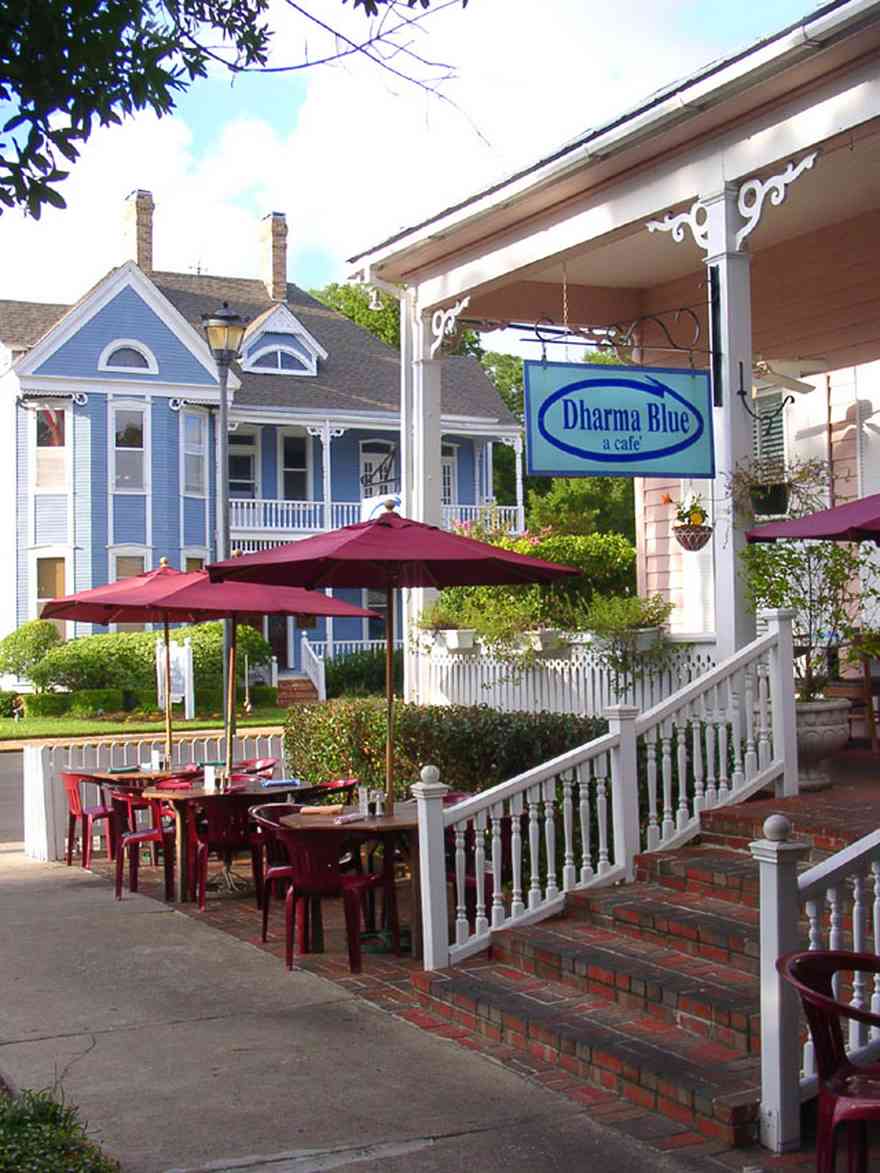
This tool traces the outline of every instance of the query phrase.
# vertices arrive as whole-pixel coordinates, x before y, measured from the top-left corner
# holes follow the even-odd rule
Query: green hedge
[[[159,712],[160,708],[157,689],[144,688],[135,690],[125,689],[123,695],[123,708],[127,711],[149,713]]]
[[[30,678],[39,689],[65,689],[72,691],[111,688],[137,691],[152,688],[155,683],[155,632],[118,632],[82,637],[58,646],[47,652],[31,670]],[[222,666],[223,625],[220,621],[189,627],[175,628],[170,635],[176,643],[191,637],[193,652],[193,665],[197,690],[221,686]],[[270,663],[271,647],[252,627],[244,625],[238,628],[239,667],[242,674],[245,654],[253,667]]]
[[[606,732],[608,723],[599,719],[547,713],[503,713],[485,706],[423,706],[401,703],[396,706],[395,759],[399,790],[402,794],[418,778],[421,767],[429,763],[439,767],[442,781],[455,789],[479,792]],[[285,735],[286,766],[293,775],[315,782],[353,774],[369,785],[383,784],[386,724],[384,701],[366,698],[299,706],[289,712]]]
[[[5,718],[12,718],[14,715],[14,703],[17,693],[13,691],[0,691],[0,717]]]
[[[250,691],[250,695],[252,703],[255,708],[259,708],[276,707],[278,703],[278,691],[277,687],[261,684],[251,686]]]
[[[57,694],[53,693],[36,693],[34,694],[24,694],[25,714],[26,718],[61,716],[68,712],[71,701],[71,695],[66,693]]]
[[[106,713],[117,713],[124,710],[124,695],[122,689],[104,688],[102,689],[80,690],[69,695],[69,705],[67,711],[73,717],[87,717],[99,715]]]
[[[385,695],[385,653],[384,649],[354,651],[347,655],[325,659],[325,678],[328,698],[347,696]],[[394,653],[394,675],[395,691],[400,694],[403,690],[403,650],[398,648]]]
[[[34,1092],[26,1090],[15,1096],[8,1096],[0,1090],[0,1173],[26,1173],[30,1171],[63,1171],[67,1173],[118,1173],[119,1164],[104,1155],[89,1138],[76,1108],[57,1100],[49,1091]]]

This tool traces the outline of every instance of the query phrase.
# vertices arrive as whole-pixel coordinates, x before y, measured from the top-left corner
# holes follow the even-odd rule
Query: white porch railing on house
[[[632,705],[607,709],[609,733],[454,806],[443,807],[444,786],[431,766],[413,790],[419,802],[422,910],[426,968],[441,968],[482,950],[494,929],[546,918],[561,909],[566,891],[632,878],[635,855],[641,850],[668,849],[697,835],[701,810],[740,801],[772,783],[781,795],[798,792],[790,612],[766,612],[769,632],[642,714]],[[446,879],[452,879],[455,900],[454,939],[450,945]]]
[[[784,815],[773,815],[764,822],[764,839],[750,844],[760,871],[760,940],[762,1093],[760,1117],[762,1144],[779,1153],[800,1147],[800,1101],[816,1093],[816,1069],[812,1041],[803,1042],[797,993],[776,973],[777,958],[796,949],[848,949],[858,952],[880,953],[880,830],[872,832],[799,875],[798,866],[810,849],[808,844],[791,840],[792,825]],[[854,1006],[880,1013],[880,975],[853,973],[849,1001]],[[844,1034],[851,1059],[856,1060],[880,1049],[880,1031],[851,1020]]]
[[[61,771],[70,770],[86,772],[124,766],[150,765],[153,750],[164,750],[164,736],[160,734],[52,745],[26,745],[23,751],[23,794],[25,854],[37,860],[56,860],[64,858],[68,811],[65,793],[58,776]],[[193,762],[217,760],[224,756],[223,733],[196,732],[174,737],[173,764],[184,765]],[[236,760],[263,757],[278,757],[275,777],[282,777],[283,741],[281,734],[251,734],[243,730],[233,740],[233,755]],[[91,805],[101,801],[97,787],[85,787],[85,802]]]
[[[363,651],[384,652],[386,647],[385,639],[373,640],[333,640],[332,642],[308,639],[310,648],[314,655],[322,659],[328,659],[337,658]],[[404,640],[395,640],[395,649],[403,647]]]
[[[454,504],[443,504],[442,509],[443,528],[450,529],[455,525],[491,521],[494,526],[502,527],[511,533],[520,533],[525,529],[524,510],[516,505],[496,505],[489,502],[478,505]]]
[[[286,535],[311,534],[356,523],[361,520],[361,501],[335,501],[330,504],[329,521],[323,500],[245,499],[237,498],[230,501],[230,527],[238,546],[251,535],[276,533]],[[443,527],[450,530],[455,524],[490,519],[513,533],[521,532],[524,528],[523,512],[516,506],[473,505],[454,504],[442,506]]]
[[[633,689],[621,691],[618,680],[595,653],[589,643],[574,643],[564,655],[548,654],[526,668],[515,668],[507,661],[485,653],[449,652],[435,642],[420,664],[421,699],[428,704],[485,704],[503,711],[544,711],[581,714],[597,714],[618,703],[634,703],[642,710],[648,709],[715,666],[714,637],[674,637],[685,645],[670,669],[637,680]]]

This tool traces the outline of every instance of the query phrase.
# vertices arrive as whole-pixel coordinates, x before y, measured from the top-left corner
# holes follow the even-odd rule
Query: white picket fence
[[[419,801],[423,927],[426,969],[457,962],[487,947],[492,929],[546,918],[559,911],[567,891],[632,878],[638,851],[675,848],[698,834],[701,810],[741,801],[772,783],[780,796],[798,793],[790,612],[765,612],[769,632],[646,711],[620,705],[608,708],[609,733],[453,806],[442,806],[446,789],[431,766],[413,790]],[[452,879],[455,895],[454,940],[448,938],[447,880]],[[645,787],[639,787],[640,760],[644,768]]]
[[[644,711],[715,667],[714,636],[673,636],[674,641],[682,644],[682,649],[668,670],[637,678],[630,688],[603,664],[589,642],[575,642],[562,655],[546,654],[524,668],[479,649],[474,652],[450,652],[426,635],[420,645],[428,651],[420,656],[420,697],[425,704],[484,704],[503,711],[540,711],[594,715],[617,703],[635,704]]]
[[[152,751],[164,749],[164,736],[149,736],[49,745],[26,745],[23,751],[23,790],[25,854],[37,860],[56,860],[64,858],[68,811],[65,793],[58,776],[61,771],[90,771],[140,765],[149,768]],[[220,760],[225,755],[222,733],[206,732],[175,737],[173,747],[173,764],[181,766],[193,762]],[[251,734],[243,731],[236,735],[233,744],[233,760],[266,757],[278,757],[275,776],[282,777],[283,741],[281,734]],[[86,786],[83,799],[89,806],[101,801],[97,787]]]

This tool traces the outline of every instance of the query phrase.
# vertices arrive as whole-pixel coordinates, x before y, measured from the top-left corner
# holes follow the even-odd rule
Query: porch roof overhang
[[[559,319],[559,283],[566,263],[572,322],[610,323],[638,317],[641,291],[702,269],[703,255],[692,243],[674,246],[668,238],[646,233],[645,222],[667,211],[685,209],[698,195],[745,177],[770,175],[777,164],[821,143],[827,154],[880,133],[880,80],[876,64],[880,48],[880,0],[837,0],[782,31],[666,90],[624,116],[574,141],[522,172],[351,259],[354,279],[416,287],[418,308],[422,313],[468,293],[472,299],[466,317],[499,321]],[[790,198],[799,215],[767,219],[751,243],[761,247],[880,205],[876,184],[850,183],[842,174],[845,160],[840,150],[833,184],[810,184],[813,200]]]
[[[341,414],[337,413],[299,411],[295,413],[286,410],[260,409],[252,407],[237,408],[233,404],[230,409],[230,421],[237,423],[260,424],[292,427],[315,428],[326,422],[333,428],[386,431],[400,431],[400,413]],[[512,437],[522,433],[522,427],[484,417],[443,414],[441,418],[441,429],[444,434],[461,434],[477,436],[481,438]]]

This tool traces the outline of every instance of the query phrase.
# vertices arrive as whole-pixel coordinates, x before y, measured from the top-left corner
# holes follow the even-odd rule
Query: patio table
[[[407,839],[411,877],[411,896],[410,901],[412,956],[419,959],[422,954],[420,872],[417,804],[412,801],[395,804],[394,813],[380,816],[367,816],[356,821],[341,823],[336,821],[337,816],[291,814],[281,818],[280,822],[289,829],[331,832],[362,841],[377,840],[382,841],[386,865],[390,862],[393,876],[393,847],[399,836]],[[357,806],[345,807],[344,815],[359,813]]]

